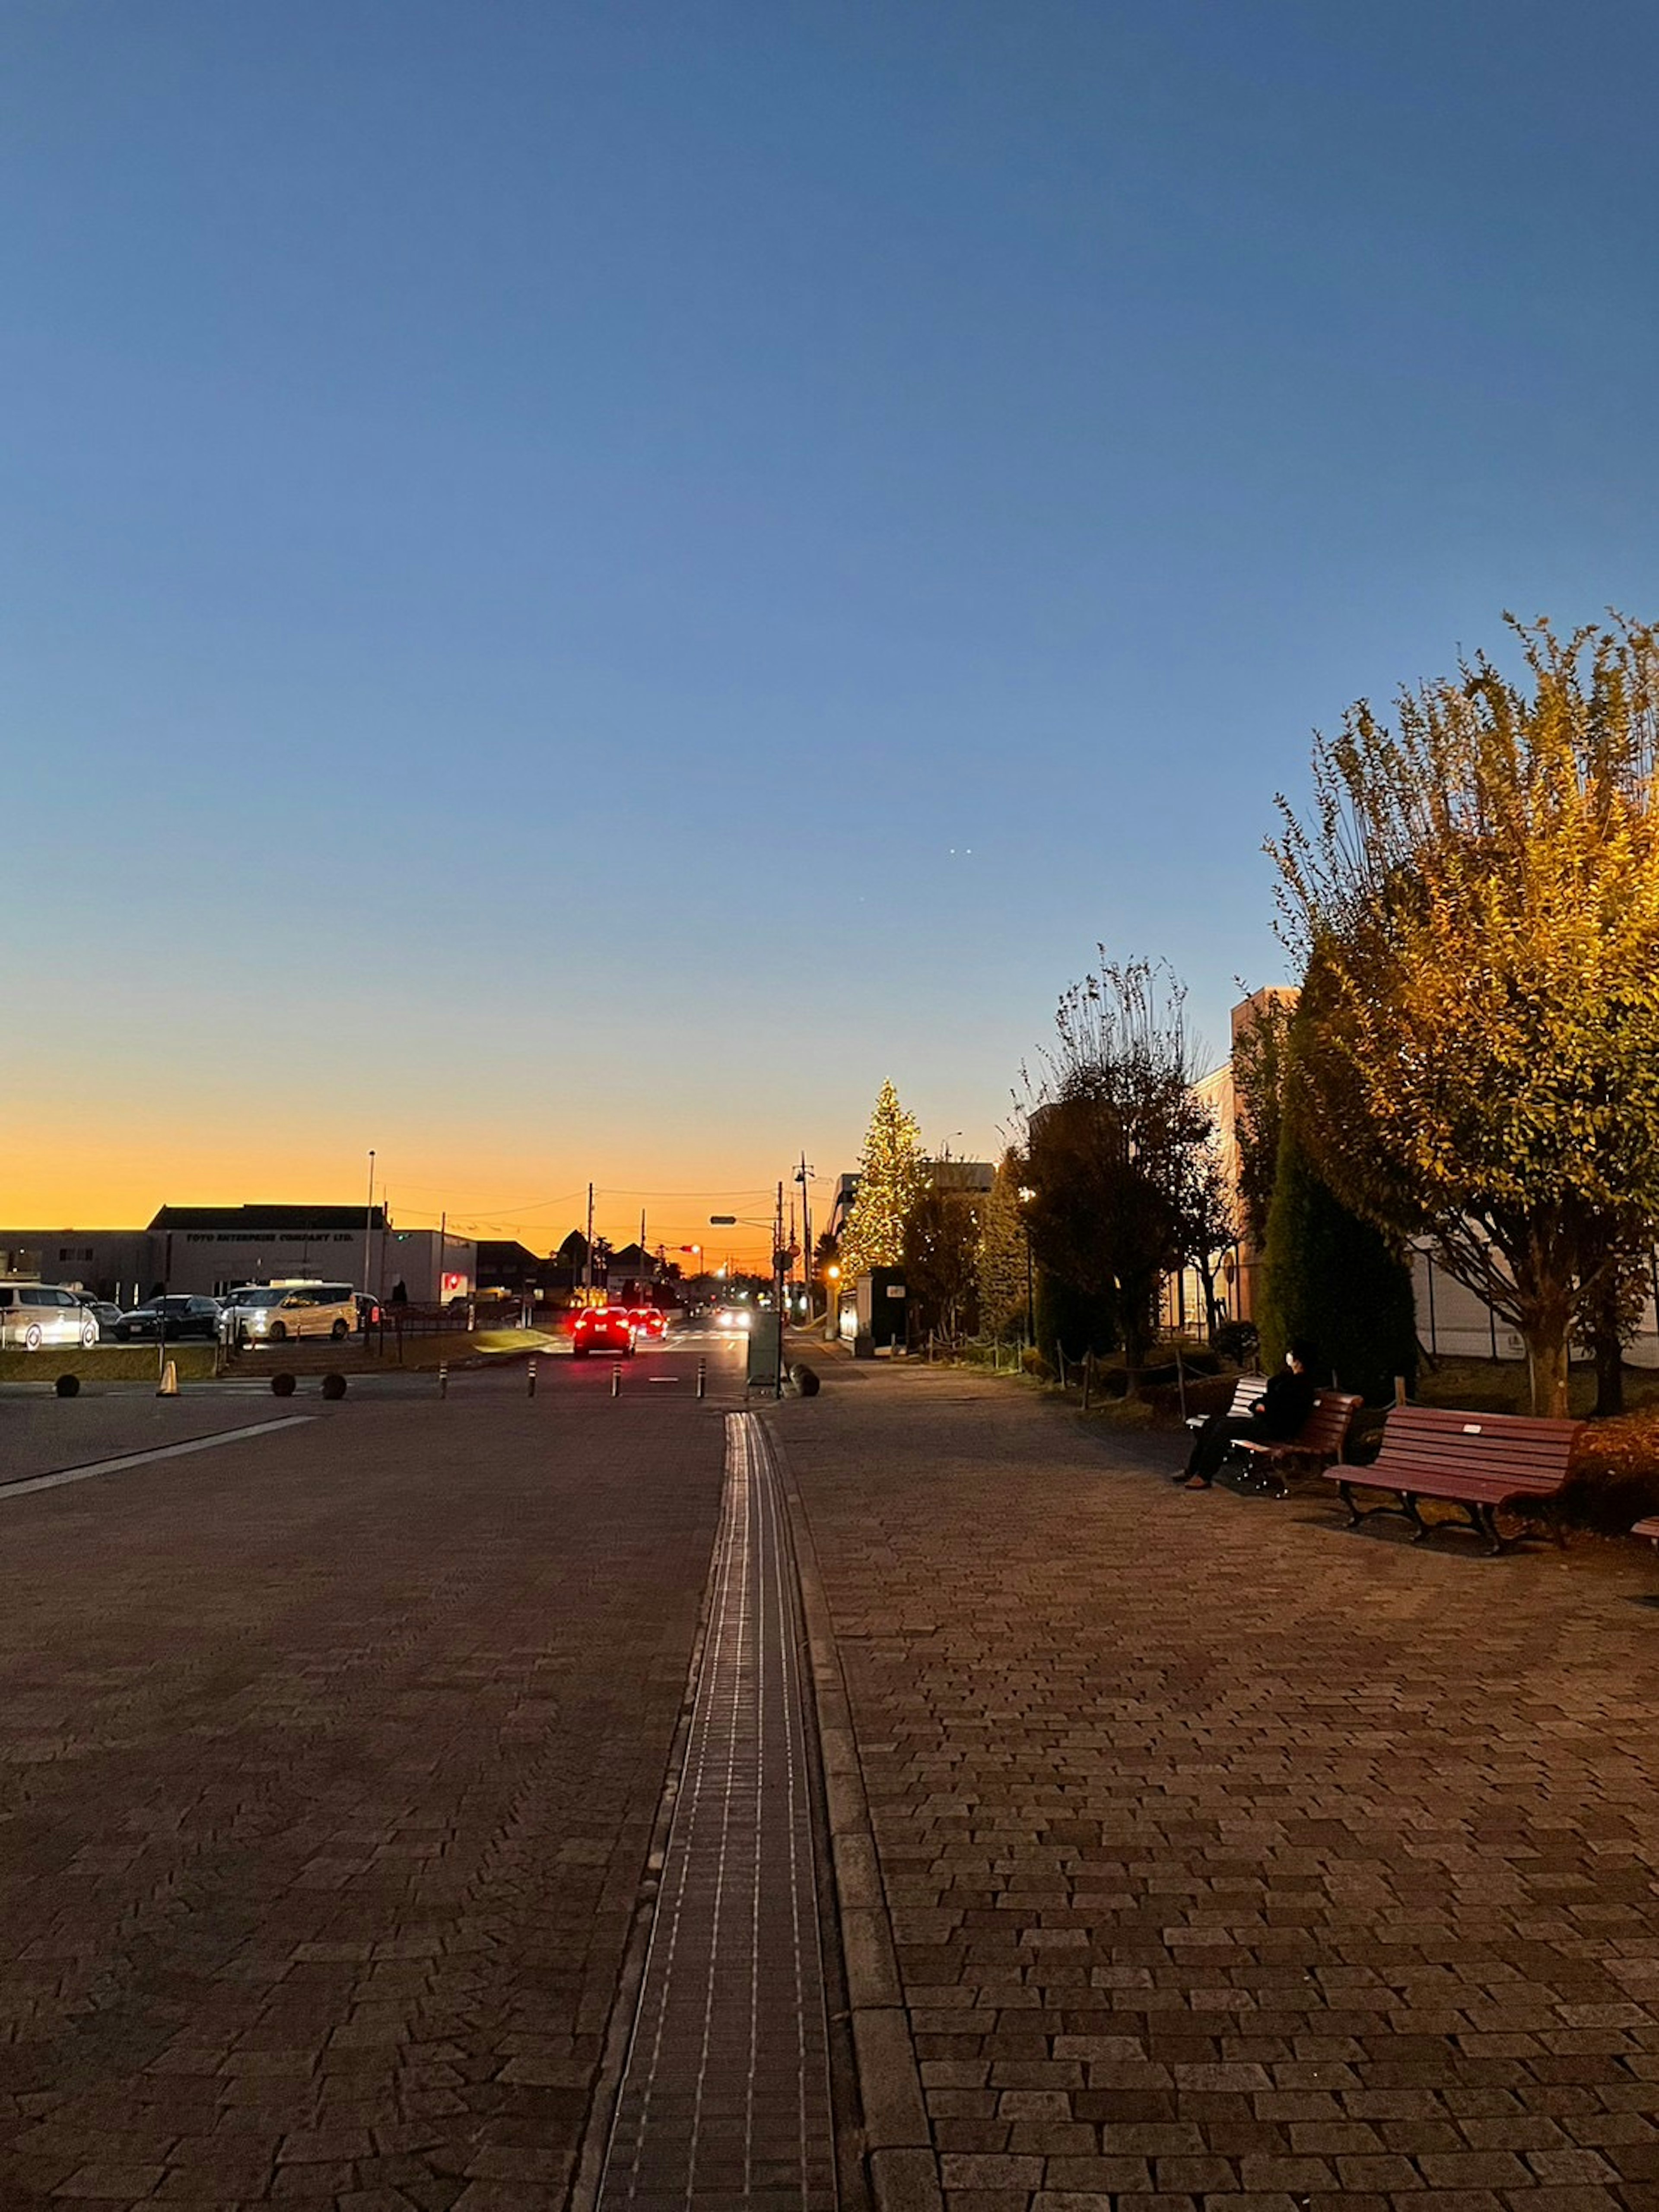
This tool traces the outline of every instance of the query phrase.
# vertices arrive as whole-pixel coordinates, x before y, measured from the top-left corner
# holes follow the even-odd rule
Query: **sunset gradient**
[[[0,240],[6,313],[0,579],[5,907],[0,1216],[9,1225],[126,1225],[171,1203],[359,1200],[370,1147],[396,1217],[553,1243],[581,1219],[590,1178],[606,1236],[706,1243],[708,1212],[759,1216],[805,1152],[820,1216],[888,1077],[933,1145],[992,1158],[1060,990],[1108,951],[1167,957],[1190,983],[1195,1025],[1219,1048],[1237,990],[1282,979],[1262,842],[1277,790],[1305,794],[1309,729],[1500,638],[1500,612],[1659,611],[1650,434],[1659,17],[1596,0],[1573,18],[1506,0],[1374,8],[947,4],[600,9],[528,0],[294,0],[280,9],[94,3],[7,12],[0,191],[31,216]]]

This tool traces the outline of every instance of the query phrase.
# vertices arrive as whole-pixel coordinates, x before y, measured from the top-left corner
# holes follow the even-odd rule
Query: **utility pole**
[[[783,1394],[785,1304],[787,1256],[783,1239],[784,1203],[784,1183],[780,1178],[777,1188],[774,1256],[774,1273],[776,1334],[776,1364],[775,1382],[775,1397],[781,1400]]]
[[[370,1148],[368,1154],[368,1198],[366,1206],[362,1279],[362,1288],[370,1297],[374,1295],[371,1281],[371,1261],[375,1160],[375,1149]]]
[[[441,1212],[441,1221],[438,1239],[434,1291],[436,1304],[441,1308],[443,1302],[445,1265],[447,1252],[447,1209]]]
[[[795,1178],[801,1189],[801,1212],[803,1260],[803,1275],[806,1296],[806,1320],[811,1322],[812,1309],[812,1279],[813,1249],[811,1226],[810,1203],[810,1171],[803,1151]]]
[[[591,1304],[593,1278],[592,1263],[593,1211],[594,1207],[594,1185],[590,1182],[587,1191],[586,1254],[584,1266],[585,1304]]]

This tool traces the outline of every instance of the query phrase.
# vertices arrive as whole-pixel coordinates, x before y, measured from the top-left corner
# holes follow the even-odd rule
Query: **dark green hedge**
[[[1321,1352],[1320,1382],[1328,1385],[1334,1371],[1339,1388],[1360,1392],[1373,1404],[1391,1401],[1396,1375],[1414,1387],[1418,1358],[1411,1272],[1377,1231],[1344,1206],[1316,1173],[1287,1116],[1282,1131],[1273,1198],[1269,1216],[1261,1325],[1262,1365],[1269,1373],[1283,1360],[1288,1342],[1297,1336],[1311,1339]]]

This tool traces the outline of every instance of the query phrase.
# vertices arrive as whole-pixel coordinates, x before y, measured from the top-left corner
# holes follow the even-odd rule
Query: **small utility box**
[[[781,1370],[782,1316],[781,1310],[767,1308],[753,1310],[748,1339],[747,1386],[775,1388]]]
[[[902,1348],[907,1341],[906,1286],[902,1268],[876,1268],[858,1277],[855,1285],[858,1334],[868,1337],[875,1351],[890,1350],[896,1345]]]

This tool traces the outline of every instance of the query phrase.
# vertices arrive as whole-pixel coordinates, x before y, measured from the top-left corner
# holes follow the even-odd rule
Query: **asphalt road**
[[[453,1376],[445,1401],[425,1376],[358,1387],[343,1404],[204,1385],[165,1402],[139,1392],[0,1401],[0,2205],[69,2201],[478,2208],[558,2203],[579,2142],[682,1700],[721,1492],[722,1407],[741,1401],[742,1348],[697,1344],[631,1360],[613,1400],[609,1361],[542,1363],[532,1401],[524,1368]],[[709,1359],[709,1397],[695,1398],[696,1358]],[[74,1476],[50,1488],[17,1487],[55,1469]]]
[[[266,1422],[284,1416],[352,1419],[359,1409],[393,1401],[437,1402],[440,1386],[435,1374],[392,1367],[383,1372],[349,1376],[347,1402],[337,1408],[320,1399],[319,1374],[302,1374],[295,1396],[284,1401],[272,1395],[267,1370],[184,1383],[177,1398],[158,1399],[149,1382],[85,1380],[76,1398],[59,1400],[50,1382],[0,1383],[0,1492],[15,1482]],[[707,1362],[710,1390],[742,1389],[745,1343],[708,1332],[684,1332],[623,1363],[625,1394],[695,1395],[697,1360]],[[454,1403],[508,1402],[528,1391],[528,1364],[517,1358],[480,1370],[454,1369],[448,1376],[447,1399]],[[600,1356],[574,1362],[562,1344],[536,1358],[538,1393],[559,1377],[569,1387],[609,1394],[612,1358]]]

